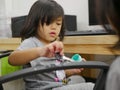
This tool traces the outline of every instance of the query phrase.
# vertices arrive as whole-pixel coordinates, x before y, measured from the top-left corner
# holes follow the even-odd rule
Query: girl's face
[[[47,26],[45,22],[42,27],[41,23],[38,29],[38,31],[39,39],[45,43],[51,43],[49,42],[53,41],[58,38],[61,28],[62,24],[62,17],[60,17],[58,18],[50,24],[48,25]]]

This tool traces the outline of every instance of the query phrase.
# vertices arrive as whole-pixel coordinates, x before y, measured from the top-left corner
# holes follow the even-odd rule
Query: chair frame
[[[4,83],[15,80],[21,78],[22,78],[29,75],[33,75],[33,73],[36,74],[42,73],[49,72],[56,70],[66,69],[81,68],[87,68],[100,69],[100,72],[98,76],[93,90],[105,90],[105,85],[107,74],[109,67],[109,65],[103,62],[97,61],[88,61],[84,62],[79,62],[65,63],[61,65],[58,66],[52,65],[42,67],[44,66],[41,67],[41,66],[32,67],[20,70],[10,74],[3,76],[0,77],[0,85],[2,85]],[[7,56],[9,56],[11,52],[7,52],[2,54],[1,53],[0,58]]]

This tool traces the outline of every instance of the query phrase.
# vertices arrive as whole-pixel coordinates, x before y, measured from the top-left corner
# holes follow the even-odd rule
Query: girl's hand
[[[84,69],[85,68],[82,68],[78,69],[69,69],[65,70],[67,78],[68,77],[72,75],[79,75]],[[86,59],[84,58],[82,58],[82,61],[86,61]]]
[[[77,75],[78,75],[85,69],[81,68],[79,69],[69,69],[65,70],[66,74],[66,76]]]
[[[64,47],[62,42],[58,41],[55,41],[47,45],[42,48],[41,49],[39,52],[39,54],[42,58],[42,56],[45,57],[54,57],[56,52],[59,52],[61,54],[59,55],[64,55],[63,51],[65,50],[63,49]]]

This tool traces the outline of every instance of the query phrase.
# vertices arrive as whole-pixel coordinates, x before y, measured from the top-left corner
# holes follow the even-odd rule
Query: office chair
[[[29,75],[33,75],[33,73],[36,74],[48,72],[56,70],[66,69],[81,68],[87,68],[100,69],[100,72],[96,80],[95,85],[93,90],[105,90],[105,83],[107,74],[109,67],[109,65],[103,62],[97,61],[88,61],[84,62],[79,62],[65,63],[61,65],[57,66],[54,65],[44,66],[41,67],[41,66],[32,67],[24,69],[11,73],[7,75],[1,76],[0,79],[0,85],[2,85],[4,83],[15,80],[21,78],[22,78]],[[7,53],[0,54],[0,58],[7,56],[9,56],[11,52],[5,52]]]

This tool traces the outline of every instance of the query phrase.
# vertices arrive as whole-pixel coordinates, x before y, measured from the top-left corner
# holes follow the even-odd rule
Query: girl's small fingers
[[[86,61],[86,59],[84,58],[81,59],[84,61]]]
[[[64,56],[64,50],[63,48],[61,52],[60,50],[60,55]]]
[[[63,51],[64,51],[63,47],[63,43],[58,41],[55,41],[53,44],[54,49],[55,53],[59,52],[61,54],[59,55],[63,55]]]
[[[84,70],[84,68],[80,68],[80,70]]]
[[[61,42],[57,42],[56,45],[56,52],[61,52],[63,49],[63,43]]]
[[[51,44],[47,46],[47,50],[48,48],[47,52],[52,54],[56,51],[54,51],[54,48]]]

